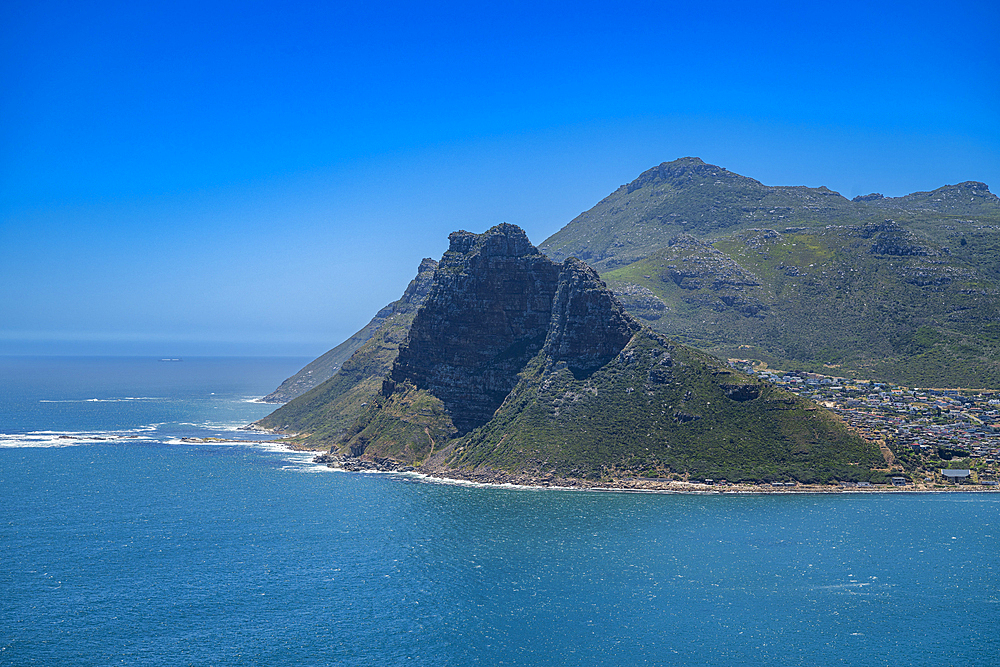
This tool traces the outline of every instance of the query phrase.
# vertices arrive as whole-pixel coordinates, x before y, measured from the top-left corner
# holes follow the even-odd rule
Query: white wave
[[[255,445],[254,441],[245,440],[247,441],[222,438],[218,438],[210,436],[175,436],[161,441],[165,444],[174,445],[201,446],[238,446]]]
[[[862,588],[866,586],[872,586],[871,582],[852,582],[848,583],[829,585],[814,586],[809,588],[809,590],[837,590],[857,588]]]
[[[135,442],[148,442],[150,439],[134,432],[72,432],[37,431],[21,434],[0,434],[0,448],[34,448],[63,447],[100,444],[115,444]]]
[[[0,434],[0,448],[31,448],[54,447],[65,447],[83,444],[74,439],[68,439],[61,436],[57,436],[38,434],[26,434],[20,435]]]
[[[310,458],[315,457],[316,453],[307,451],[293,449],[286,443],[274,440],[263,440],[255,441],[250,439],[245,442],[255,444],[261,449],[272,452],[276,452],[295,455],[299,457]]]
[[[655,495],[719,495],[721,491],[710,491],[679,489],[643,489],[608,487],[590,487],[549,485],[549,486],[508,483],[479,482],[475,481],[437,477],[413,471],[404,472],[390,471],[357,471],[361,473],[394,475],[402,477],[407,477],[422,483],[436,484],[488,489],[510,489],[536,491],[548,491],[592,493],[650,494]]]
[[[123,402],[146,401],[165,401],[170,399],[163,397],[113,397],[111,398],[98,398],[76,399],[40,399],[39,403],[112,403]]]
[[[322,464],[313,463],[310,457],[308,461],[291,462],[287,465],[281,466],[282,470],[312,474],[314,473],[341,472],[341,470],[328,467]]]
[[[156,429],[157,424],[154,424],[124,429],[105,430],[68,431],[64,430],[40,430],[25,432],[29,435],[45,435],[68,436],[95,437],[126,437],[133,434],[148,432]],[[25,435],[23,434],[14,434],[17,435]]]
[[[219,438],[211,436],[177,436],[162,440],[163,444],[197,446],[219,446],[250,447],[267,452],[296,455],[295,460],[301,458],[311,460],[314,454],[290,449],[286,444],[273,441],[261,441],[248,439],[230,438]]]
[[[387,471],[382,474],[390,474],[412,478],[424,483],[470,487],[475,488],[506,489],[535,490],[569,490],[573,491],[588,490],[574,487],[549,486],[549,487],[513,484],[514,483],[489,483],[437,477],[417,472],[399,472]],[[368,472],[382,472],[380,471],[364,471]]]

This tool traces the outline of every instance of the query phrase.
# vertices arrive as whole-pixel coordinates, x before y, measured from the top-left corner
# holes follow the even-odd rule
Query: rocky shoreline
[[[415,473],[432,479],[455,482],[465,482],[479,485],[626,492],[667,493],[762,494],[811,493],[918,493],[959,492],[990,493],[998,492],[997,487],[984,487],[976,485],[950,485],[930,484],[899,486],[880,484],[866,486],[850,483],[832,485],[785,483],[740,484],[719,482],[711,484],[651,478],[616,478],[595,480],[547,475],[514,474],[495,470],[468,470],[432,468],[408,465],[392,459],[376,457],[369,459],[340,454],[324,453],[315,457],[312,462],[324,464],[331,468],[352,472]]]

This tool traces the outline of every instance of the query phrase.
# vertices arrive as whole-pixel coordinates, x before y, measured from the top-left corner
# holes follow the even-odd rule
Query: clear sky
[[[0,353],[273,354],[318,355],[358,329],[382,306],[400,295],[423,256],[439,258],[456,228],[479,232],[504,220],[522,226],[537,244],[619,186],[655,164],[692,155],[771,185],[825,185],[849,197],[876,191],[892,197],[968,180],[984,181],[1000,193],[1000,2],[633,2],[377,3],[4,0],[0,13]]]

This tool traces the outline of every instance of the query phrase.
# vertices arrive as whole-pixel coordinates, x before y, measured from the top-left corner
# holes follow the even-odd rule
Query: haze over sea
[[[311,455],[282,450],[236,428],[268,413],[273,407],[252,402],[302,366],[304,359],[194,358],[175,363],[143,358],[0,358],[0,665],[58,665],[358,665],[831,664],[996,665],[1000,649],[1000,581],[997,545],[1000,494],[664,495],[480,487],[438,483],[414,476],[334,472],[311,463]],[[240,443],[191,443],[184,438],[240,438]]]

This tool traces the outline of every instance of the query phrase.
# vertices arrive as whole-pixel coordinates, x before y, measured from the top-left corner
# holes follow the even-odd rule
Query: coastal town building
[[[1000,392],[963,390],[952,388],[914,388],[855,378],[837,377],[802,371],[784,371],[754,367],[749,360],[730,359],[730,365],[742,371],[752,373],[788,391],[815,401],[831,410],[866,438],[886,447],[892,454],[893,485],[901,484],[895,480],[948,483],[971,483],[995,487],[1000,476]]]

